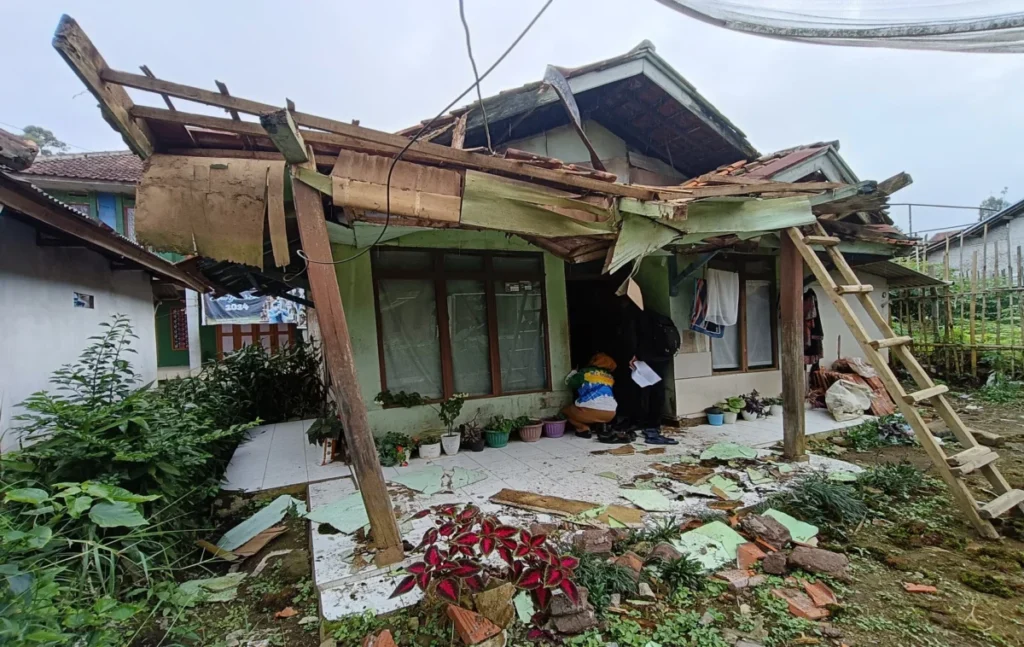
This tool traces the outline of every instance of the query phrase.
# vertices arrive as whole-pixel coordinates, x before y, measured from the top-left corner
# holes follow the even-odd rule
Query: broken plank
[[[553,514],[560,516],[574,516],[601,507],[600,504],[577,500],[565,499],[560,497],[543,495],[524,491],[508,489],[503,489],[490,498],[490,502],[528,510]]]
[[[291,262],[286,225],[286,218],[284,202],[284,179],[285,167],[284,162],[276,162],[269,165],[267,183],[267,219],[268,231],[271,243],[274,262],[277,267],[286,267]]]
[[[274,144],[284,156],[286,161],[293,164],[304,164],[310,159],[303,138],[298,129],[290,112],[285,109],[266,114],[260,116],[260,123]]]
[[[451,147],[457,149],[462,149],[464,145],[467,127],[468,110],[458,118],[455,123],[452,135]]]

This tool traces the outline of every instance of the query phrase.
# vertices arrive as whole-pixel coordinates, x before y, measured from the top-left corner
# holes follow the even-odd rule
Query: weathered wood
[[[104,81],[102,76],[109,68],[91,41],[74,19],[67,15],[63,15],[53,37],[53,46],[98,101],[103,116],[122,136],[130,149],[142,158],[147,158],[154,153],[153,137],[147,125],[138,123],[129,114],[134,105],[124,88]],[[146,80],[144,75],[135,75]]]
[[[850,294],[856,294],[872,292],[874,288],[872,284],[857,284],[853,285],[840,285],[836,286],[836,292],[841,295]]]
[[[161,97],[169,110],[174,110],[176,109],[170,97],[166,94],[160,94]],[[147,65],[140,65],[140,70],[149,78],[156,78],[154,73],[150,69]]]
[[[964,462],[951,468],[952,473],[961,478],[992,464],[999,459],[999,455],[995,452],[986,447],[987,452],[977,455],[969,461]]]
[[[267,227],[271,243],[274,262],[277,267],[287,267],[291,261],[286,225],[286,217],[284,203],[284,180],[285,166],[282,162],[269,165],[268,169],[267,186]]]
[[[870,341],[870,345],[877,350],[894,346],[912,343],[913,339],[909,336],[900,336],[891,338],[874,340]]]
[[[969,307],[969,339],[971,347],[971,372],[973,377],[977,378],[978,360],[977,350],[975,346],[976,340],[976,313],[978,281],[978,253],[976,249],[972,254],[971,287],[971,295]]]
[[[404,556],[401,538],[369,425],[365,404],[358,384],[348,326],[332,256],[321,193],[301,182],[292,181],[292,192],[303,251],[310,260],[307,272],[313,300],[317,308],[325,361],[338,395],[340,413],[348,438],[353,470],[356,476],[370,523],[374,542],[378,550],[376,562],[379,567],[399,562]]]
[[[933,398],[933,397],[947,393],[949,390],[948,386],[944,385],[936,385],[911,393],[904,395],[904,400],[909,404],[915,404]]]
[[[0,166],[16,171],[20,171],[30,167],[39,152],[38,146],[30,140],[26,140],[0,129]]]
[[[803,261],[793,241],[787,236],[782,236],[780,283],[781,335],[780,342],[782,351],[780,361],[782,377],[784,456],[787,460],[806,460],[805,417],[806,380],[803,350],[804,346],[803,333],[804,328],[803,311]]]
[[[286,108],[260,116],[260,123],[276,147],[284,156],[286,161],[292,164],[304,164],[310,159],[308,154],[306,145],[297,127],[291,114]]]
[[[468,111],[467,111],[458,118],[455,123],[452,135],[451,147],[457,149],[463,149],[467,129]]]
[[[829,246],[839,245],[842,241],[838,238],[830,236],[817,236],[809,235],[804,238],[806,244],[814,245]]]
[[[1002,494],[993,500],[980,507],[979,511],[982,519],[993,519],[998,517],[1015,507],[1021,506],[1024,502],[1024,491],[1020,490],[1011,490]]]

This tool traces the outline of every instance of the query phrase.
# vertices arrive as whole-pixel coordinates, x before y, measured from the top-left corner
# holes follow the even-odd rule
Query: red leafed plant
[[[560,556],[544,535],[533,535],[525,530],[501,524],[496,518],[483,516],[477,507],[470,505],[462,507],[450,504],[424,510],[413,516],[418,519],[433,514],[435,526],[426,531],[418,548],[425,548],[424,560],[411,565],[406,569],[409,574],[401,580],[391,597],[405,594],[417,587],[425,591],[432,580],[436,582],[437,595],[457,603],[463,583],[472,591],[482,590],[487,576],[480,560],[496,551],[507,566],[500,577],[513,583],[516,587],[532,592],[540,609],[546,609],[554,591],[560,590],[575,604],[579,602],[579,591],[572,579],[579,560],[570,556]]]

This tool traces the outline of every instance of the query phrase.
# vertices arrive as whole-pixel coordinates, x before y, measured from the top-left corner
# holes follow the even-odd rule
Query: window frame
[[[712,355],[712,375],[723,375],[765,372],[779,370],[778,305],[778,290],[775,257],[767,256],[750,255],[726,258],[720,261],[716,260],[709,263],[709,268],[739,273],[739,312],[736,326],[739,326],[740,366],[736,368],[718,369],[713,368],[713,346],[709,343],[709,351]],[[769,304],[772,350],[772,361],[770,365],[749,366],[748,351],[747,313],[746,284],[748,280],[767,280],[769,284]],[[765,272],[746,272],[746,262],[766,261],[771,269]]]
[[[380,299],[380,281],[390,279],[431,279],[434,285],[435,308],[438,326],[441,367],[442,397],[438,399],[427,399],[425,403],[436,403],[454,395],[454,375],[448,306],[447,280],[475,280],[484,283],[491,387],[491,393],[470,395],[467,399],[477,399],[550,392],[552,388],[550,348],[550,328],[548,318],[547,287],[543,253],[525,252],[518,253],[440,248],[385,247],[380,251],[415,251],[429,254],[431,261],[430,270],[380,268],[375,254],[371,253],[372,282],[379,368],[382,392],[388,390]],[[541,282],[541,322],[543,329],[545,385],[537,390],[504,392],[501,377],[500,350],[498,335],[497,298],[494,283],[502,280],[511,281],[534,280]],[[540,262],[539,271],[494,269],[493,259],[497,257],[536,257]],[[457,270],[444,268],[444,257],[451,254],[482,257],[483,270]]]

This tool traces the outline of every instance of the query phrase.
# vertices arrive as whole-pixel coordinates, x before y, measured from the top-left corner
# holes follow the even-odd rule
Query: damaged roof
[[[114,182],[125,182],[136,183],[142,178],[143,166],[142,160],[129,150],[94,152],[78,154],[66,154],[38,157],[30,167],[22,171],[23,175],[54,178]]]
[[[654,45],[645,40],[625,54],[575,68],[557,68],[569,82],[583,119],[592,119],[600,123],[641,153],[661,160],[688,176],[698,175],[740,158],[753,160],[758,154],[743,132],[656,52]],[[567,115],[555,92],[541,80],[483,99],[494,147],[569,123]],[[457,109],[437,120],[425,139],[449,145],[456,120],[466,114],[466,148],[486,145],[483,115],[479,101]],[[429,120],[399,132],[410,137],[427,124]]]
[[[774,179],[782,173],[804,162],[832,152],[839,163],[840,169],[846,177],[841,178],[846,181],[857,182],[857,177],[838,155],[840,145],[838,140],[813,143],[792,147],[764,155],[752,161],[741,160],[722,166],[703,177],[694,178],[683,186],[705,186],[711,178],[723,176],[752,179]]]

